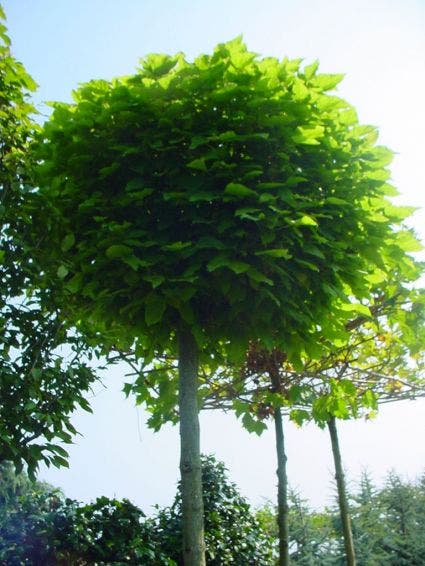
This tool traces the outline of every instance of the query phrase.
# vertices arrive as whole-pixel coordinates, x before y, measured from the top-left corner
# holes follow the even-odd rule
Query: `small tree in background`
[[[387,477],[383,487],[377,487],[367,473],[363,474],[358,486],[354,489],[350,489],[348,495],[353,518],[353,531],[356,550],[357,561],[360,566],[380,566],[387,563],[391,566],[406,565],[422,565],[424,558],[424,533],[425,529],[424,502],[424,484],[423,477],[413,481],[406,481],[393,471]],[[343,535],[339,508],[326,508],[321,511],[313,510],[298,495],[291,493],[290,498],[291,503],[289,516],[290,532],[291,563],[305,566],[345,564]],[[257,510],[257,517],[264,529],[272,536],[276,528],[276,516],[275,509],[268,505]]]
[[[336,423],[336,419],[358,418],[361,414],[373,415],[379,403],[410,399],[425,395],[424,324],[424,291],[403,289],[391,282],[385,282],[384,290],[378,287],[369,306],[352,304],[352,311],[357,310],[363,314],[345,324],[351,335],[346,341],[338,340],[339,347],[328,345],[327,353],[319,360],[304,360],[304,369],[298,372],[278,350],[269,351],[252,342],[243,371],[238,375],[227,368],[210,380],[209,399],[205,400],[205,407],[230,408],[242,417],[244,425],[250,430],[260,433],[266,425],[263,421],[272,415],[275,425],[278,468],[278,513],[280,552],[280,563],[285,566],[289,560],[289,512],[282,407],[298,425],[311,418],[321,427],[328,426],[335,466],[341,517],[349,564],[355,563],[355,554]]]
[[[209,566],[221,566],[233,564],[241,565],[248,564],[254,566],[265,566],[274,564],[272,549],[273,542],[262,529],[248,503],[240,494],[236,486],[228,480],[224,464],[218,461],[212,456],[203,456],[202,461],[202,483],[203,487],[206,552],[206,561]],[[182,515],[181,486],[179,485],[178,493],[172,506],[159,512],[156,521],[156,527],[161,547],[165,553],[175,560],[178,565],[183,565],[183,556],[179,550],[182,526]]]

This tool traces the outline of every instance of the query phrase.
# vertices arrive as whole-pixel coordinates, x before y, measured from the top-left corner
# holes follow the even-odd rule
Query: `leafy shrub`
[[[202,472],[204,507],[206,554],[206,558],[208,566],[222,566],[226,565],[245,566],[266,566],[273,563],[272,550],[272,539],[265,534],[246,501],[239,493],[235,485],[228,480],[224,464],[218,461],[212,456],[202,456]],[[183,564],[181,552],[181,533],[182,513],[180,489],[180,484],[175,500],[171,507],[159,511],[156,521],[157,538],[164,552],[175,560],[179,566]]]

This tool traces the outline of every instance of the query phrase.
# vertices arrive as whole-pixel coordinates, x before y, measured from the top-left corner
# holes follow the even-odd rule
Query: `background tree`
[[[256,519],[247,501],[240,495],[236,486],[228,480],[224,464],[218,461],[212,456],[202,456],[202,476],[205,516],[206,561],[208,565],[215,566],[235,564],[249,564],[260,566],[274,564],[272,549],[273,544],[272,539],[267,536]],[[179,542],[181,538],[182,520],[181,485],[171,507],[159,511],[156,520],[157,536],[164,552],[176,561],[178,565],[183,564],[183,557],[179,549]]]
[[[70,443],[75,432],[69,417],[77,407],[90,409],[84,396],[97,376],[87,358],[87,346],[76,333],[66,329],[55,310],[51,307],[47,291],[36,290],[30,295],[32,287],[32,275],[38,268],[31,255],[27,255],[21,237],[28,228],[30,220],[25,214],[16,215],[17,210],[22,211],[22,202],[28,189],[28,143],[36,127],[30,116],[35,111],[27,99],[36,86],[23,67],[10,53],[10,43],[4,24],[5,16],[0,6],[0,216],[1,220],[0,237],[0,462],[13,461],[17,468],[27,465],[29,473],[33,474],[40,461],[58,466],[67,465],[67,453],[60,444]]]
[[[28,486],[4,508],[0,508],[0,564],[15,566],[23,564],[52,566],[73,564],[77,565],[100,564],[143,564],[147,566],[171,566],[176,564],[162,553],[154,539],[153,522],[147,519],[142,511],[125,499],[121,501],[104,497],[97,498],[95,502],[85,505],[64,497],[60,491],[39,482],[28,482]]]
[[[327,426],[330,433],[335,465],[341,516],[349,561],[354,562],[354,550],[341,456],[336,426],[336,417],[346,419],[366,414],[373,415],[378,403],[414,398],[425,395],[424,352],[424,291],[404,288],[388,281],[385,285],[385,294],[382,288],[377,288],[369,306],[352,304],[351,311],[363,313],[345,324],[350,333],[349,339],[335,341],[339,346],[328,344],[327,353],[319,360],[304,360],[304,371],[296,371],[283,354],[276,350],[270,352],[255,343],[251,344],[243,370],[237,375],[228,370],[212,378],[210,400],[206,400],[206,406],[232,408],[241,416],[246,427],[260,433],[265,425],[260,421],[273,416],[275,426],[278,468],[278,516],[281,565],[289,563],[289,512],[287,496],[287,480],[282,411],[282,406],[298,424],[311,417],[321,426]]]
[[[358,486],[348,491],[353,520],[353,530],[358,566],[376,566],[384,564],[396,565],[401,564],[419,564],[423,563],[425,519],[423,513],[424,482],[422,477],[412,481],[406,481],[392,471],[387,477],[383,486],[377,487],[367,473],[363,474]],[[345,565],[342,526],[338,507],[326,508],[322,511],[314,510],[296,494],[290,492],[290,535],[291,562],[295,564],[309,565]],[[276,512],[272,506],[268,505],[257,510],[257,517],[264,529],[271,535],[276,531]]]
[[[411,235],[393,229],[408,212],[393,208],[386,197],[394,191],[387,183],[390,152],[375,145],[376,129],[359,125],[354,109],[339,98],[326,94],[340,82],[342,76],[317,74],[317,62],[302,69],[299,60],[260,59],[247,51],[240,37],[189,63],[181,56],[153,55],[146,58],[135,76],[110,82],[94,80],[76,91],[74,104],[55,104],[53,116],[44,126],[34,153],[39,164],[35,177],[38,188],[27,201],[33,228],[28,245],[42,267],[42,285],[49,289],[62,318],[97,337],[100,345],[113,344],[124,350],[130,346],[147,362],[170,353],[179,360],[179,413],[182,445],[181,460],[184,546],[188,563],[203,564],[202,514],[197,397],[199,360],[217,365],[242,359],[249,341],[259,339],[267,346],[278,345],[296,365],[303,350],[317,356],[320,346],[317,342],[318,326],[323,335],[339,331],[348,316],[342,307],[351,297],[368,297],[371,274],[390,271],[399,261],[408,262],[403,251]]]
[[[44,564],[48,565],[67,564],[142,564],[146,566],[170,566],[184,563],[181,547],[182,512],[180,486],[172,507],[157,510],[156,516],[147,520],[142,511],[127,500],[120,501],[101,497],[91,504],[82,504],[64,497],[58,490],[38,482],[30,482],[24,475],[17,476],[8,468],[3,475],[10,482],[20,481],[20,487],[9,491],[8,501],[0,499],[0,564]],[[235,485],[229,482],[224,465],[210,456],[203,458],[203,483],[205,498],[206,543],[208,564],[214,565],[247,564],[265,566],[273,564],[272,551],[272,541],[264,532],[247,502],[239,493]]]

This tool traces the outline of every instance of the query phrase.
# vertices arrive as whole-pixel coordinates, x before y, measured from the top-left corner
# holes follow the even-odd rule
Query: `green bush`
[[[8,487],[8,498],[1,497],[2,506],[0,512],[0,564],[6,566],[19,566],[23,565],[42,566],[101,564],[138,564],[146,566],[173,566],[174,562],[161,552],[153,534],[153,522],[145,517],[142,511],[125,499],[121,501],[100,497],[94,503],[82,505],[72,499],[64,499],[61,492],[38,482],[32,483],[28,482],[25,487],[15,491],[16,498]]]
[[[5,468],[7,498],[0,493],[0,565],[11,566],[29,565],[40,566],[103,564],[133,564],[147,566],[173,566],[182,564],[181,497],[179,488],[174,502],[171,507],[159,510],[155,518],[149,520],[140,509],[127,500],[120,501],[101,496],[93,503],[83,505],[71,499],[64,499],[60,491],[39,482],[29,482],[21,475],[19,481],[14,480],[12,468]],[[235,485],[228,481],[224,464],[209,456],[203,458],[203,480],[207,557],[208,566],[265,566],[273,564],[272,541],[263,531],[246,501],[239,493]]]
[[[272,553],[272,539],[264,532],[247,502],[239,493],[235,485],[228,480],[224,464],[218,461],[212,456],[202,456],[202,474],[204,505],[206,557],[208,566],[222,566],[226,565],[245,566],[265,566],[274,564]],[[183,564],[181,552],[181,528],[182,514],[180,488],[180,484],[175,500],[171,507],[159,511],[156,521],[156,536],[164,552],[175,560],[179,566]]]

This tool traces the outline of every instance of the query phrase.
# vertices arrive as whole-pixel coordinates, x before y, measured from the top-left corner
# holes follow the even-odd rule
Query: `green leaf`
[[[289,390],[289,399],[292,404],[294,404],[300,401],[302,397],[303,389],[301,386],[297,385],[292,385]]]
[[[337,197],[327,197],[324,201],[325,204],[344,205],[349,205],[348,201],[345,200]]]
[[[283,188],[287,186],[286,182],[261,182],[257,184],[257,188],[262,189],[268,189]]]
[[[144,58],[139,61],[141,65],[145,76],[151,78],[158,79],[163,76],[170,72],[176,65],[178,61],[178,56],[171,57],[171,56],[164,54],[160,54],[154,53],[148,55]]]
[[[126,397],[127,398],[128,398],[130,394],[133,390],[134,385],[131,383],[125,383],[123,387],[123,391]]]
[[[145,280],[151,283],[153,288],[155,288],[159,286],[165,281],[165,277],[161,275],[147,275],[143,276],[143,280]]]
[[[162,298],[156,295],[150,297],[149,301],[147,301],[145,308],[145,321],[148,326],[151,326],[161,321],[166,308],[166,304]]]
[[[307,80],[311,79],[316,73],[316,72],[318,69],[319,65],[319,61],[317,59],[316,61],[309,65],[304,68],[304,74]]]
[[[188,242],[176,241],[178,242],[174,242],[171,244],[164,245],[161,249],[171,251],[178,251],[192,246],[192,242]]]
[[[268,285],[273,286],[274,285],[273,281],[262,273],[255,269],[251,267],[247,272],[248,277],[252,280],[259,283],[264,283]]]
[[[193,150],[202,145],[209,142],[209,138],[204,136],[195,135],[192,139],[190,144],[189,149]]]
[[[293,224],[296,226],[318,226],[318,224],[316,220],[310,216],[308,215],[303,215],[300,219],[296,220]]]
[[[145,187],[145,183],[144,179],[140,178],[136,178],[129,181],[124,188],[125,192],[131,192],[139,190],[144,188]]]
[[[230,195],[240,197],[248,197],[257,196],[257,192],[249,188],[242,184],[236,183],[229,183],[226,187],[224,193]]]
[[[83,281],[83,274],[81,273],[77,273],[66,283],[65,288],[69,290],[71,293],[75,293],[79,291],[81,289]]]
[[[310,420],[310,415],[307,410],[295,409],[290,412],[290,419],[299,426],[301,426],[306,422]]]
[[[318,88],[322,91],[326,91],[333,90],[344,78],[344,74],[322,74],[314,76],[313,82],[314,86]]]
[[[75,242],[75,238],[74,234],[70,233],[62,240],[61,247],[62,251],[65,252],[69,250],[74,244]]]
[[[60,279],[63,279],[68,275],[69,271],[66,266],[62,265],[57,269],[57,274]]]
[[[201,158],[199,158],[194,160],[187,164],[187,167],[192,168],[190,169],[198,170],[206,172],[207,168],[205,163],[205,159]]]
[[[233,260],[227,257],[228,256],[218,255],[212,260],[207,264],[207,271],[212,272],[220,268],[227,268],[233,271],[237,274],[240,274],[250,269],[250,265],[244,262],[237,260]]]
[[[398,245],[403,251],[410,252],[418,252],[423,250],[423,246],[411,231],[404,230],[397,232],[396,237],[396,241]]]
[[[338,382],[340,388],[346,395],[351,396],[355,396],[357,392],[356,386],[353,383],[353,382],[347,379],[342,379]]]
[[[132,254],[127,256],[123,256],[121,259],[124,263],[130,266],[134,271],[138,270],[140,266],[146,266],[146,262],[143,260],[141,260]]]
[[[348,304],[342,304],[340,308],[344,311],[359,314],[364,316],[369,317],[371,316],[371,312],[369,308],[369,307],[366,306],[358,303],[350,303]]]
[[[252,432],[260,436],[268,426],[265,423],[254,418],[252,416],[249,412],[245,412],[242,418],[243,427],[244,426],[248,432]]]
[[[375,409],[376,410],[378,408],[376,395],[375,394],[371,389],[369,389],[365,391],[365,392],[362,396],[362,400],[361,398],[362,403],[365,408]]]
[[[299,144],[312,145],[316,145],[320,144],[319,140],[324,136],[325,128],[319,124],[315,126],[303,126],[297,127],[295,134],[292,137],[293,141]]]
[[[224,249],[225,247],[223,243],[219,240],[218,239],[213,237],[214,236],[202,236],[199,240],[197,244],[197,248],[200,249]]]
[[[105,254],[109,259],[120,259],[128,256],[132,254],[132,249],[129,247],[125,245],[119,244],[114,244],[116,245],[112,245],[106,249]]]
[[[295,258],[295,261],[299,264],[307,268],[308,269],[318,272],[320,271],[319,267],[316,265],[308,261],[301,259]]]
[[[278,258],[290,259],[292,256],[287,249],[283,248],[277,248],[275,249],[271,249],[258,252],[257,251],[255,255],[260,256],[266,256]]]

